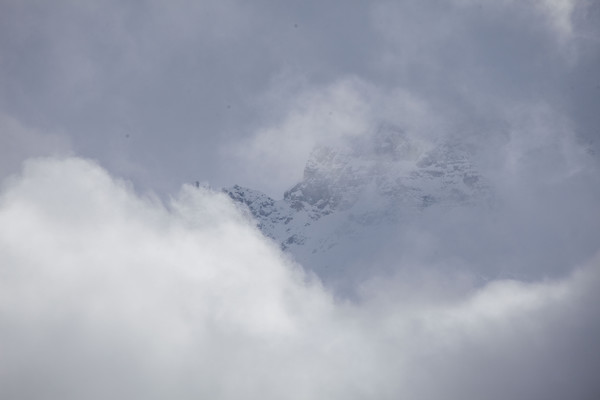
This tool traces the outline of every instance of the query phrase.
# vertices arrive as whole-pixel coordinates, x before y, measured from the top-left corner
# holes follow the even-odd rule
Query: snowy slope
[[[449,141],[434,143],[417,142],[408,138],[404,132],[394,127],[384,127],[370,136],[358,139],[339,147],[319,147],[313,151],[306,165],[303,180],[285,192],[282,200],[275,200],[257,191],[237,186],[223,190],[235,201],[249,208],[262,232],[280,244],[281,248],[290,252],[298,261],[324,275],[328,269],[332,273],[364,254],[377,249],[377,241],[394,231],[394,227],[416,217],[430,209],[466,207],[484,203],[490,194],[482,175],[475,168],[472,161],[472,150],[466,145]]]

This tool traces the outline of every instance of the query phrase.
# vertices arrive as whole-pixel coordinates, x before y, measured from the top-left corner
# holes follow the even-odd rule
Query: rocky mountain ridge
[[[258,191],[239,186],[223,189],[233,200],[247,208],[255,219],[260,230],[304,264],[325,268],[342,261],[336,247],[351,248],[364,241],[366,235],[375,230],[384,230],[420,214],[431,208],[446,208],[467,207],[483,203],[489,198],[490,190],[483,177],[475,167],[472,159],[473,149],[466,145],[448,140],[435,143],[419,142],[410,138],[401,129],[386,127],[367,137],[359,138],[337,147],[325,146],[317,147],[310,156],[305,167],[303,179],[286,192],[281,200],[276,200]]]

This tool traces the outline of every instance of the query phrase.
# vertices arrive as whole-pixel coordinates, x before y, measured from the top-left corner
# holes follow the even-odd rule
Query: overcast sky
[[[552,116],[563,121],[582,141],[595,142],[598,135],[600,96],[599,6],[596,1],[576,0],[487,1],[479,0],[280,2],[262,1],[157,1],[51,2],[5,0],[0,3],[0,73],[1,175],[17,171],[24,157],[59,152],[97,159],[110,171],[131,180],[143,190],[175,192],[182,182],[207,181],[216,187],[237,183],[266,191],[277,198],[300,177],[307,153],[319,138],[359,130],[379,120],[421,125],[436,118],[439,133],[462,131],[483,136],[504,134],[512,128],[514,112],[529,113],[544,106]],[[418,108],[422,113],[417,121],[411,121]]]
[[[240,398],[283,399],[417,399],[598,398],[600,361],[598,299],[600,291],[600,2],[593,0],[532,0],[264,1],[218,0],[74,1],[0,0],[0,397],[30,399]],[[308,155],[315,145],[367,134],[381,124],[393,124],[421,141],[450,137],[478,145],[477,166],[492,184],[500,204],[493,214],[462,212],[414,223],[398,235],[407,250],[404,259],[363,259],[365,270],[385,261],[396,272],[386,279],[374,275],[363,282],[359,301],[344,300],[265,238],[222,192],[185,186],[199,180],[216,189],[238,183],[278,198],[301,178]],[[530,279],[475,279],[484,265],[493,264]]]

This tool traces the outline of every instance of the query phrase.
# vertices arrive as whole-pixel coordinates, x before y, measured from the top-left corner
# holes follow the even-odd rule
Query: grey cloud
[[[324,56],[336,61],[328,52],[332,44],[320,49],[312,47],[330,26],[327,20],[314,20],[323,10],[316,5],[298,6],[294,12],[265,4],[250,6],[235,2],[182,2],[167,5],[161,2],[111,2],[101,4],[60,2],[50,6],[35,3],[9,2],[4,4],[2,45],[4,57],[2,62],[3,106],[6,112],[23,123],[37,128],[65,130],[71,135],[79,153],[102,159],[115,170],[153,187],[176,189],[182,180],[187,181],[203,173],[210,178],[219,177],[219,162],[213,149],[230,136],[238,137],[246,135],[256,117],[249,100],[264,91],[272,75],[288,67],[300,71],[319,71]],[[150,176],[139,176],[136,166],[147,171]]]
[[[58,132],[50,133],[41,131],[37,131],[22,125],[15,119],[6,115],[0,114],[0,148],[4,149],[0,161],[0,176],[5,177],[16,173],[21,169],[21,165],[24,160],[31,157],[44,156],[65,156],[72,153],[72,146],[68,136],[63,133]]]
[[[51,6],[36,2],[7,1],[2,4],[0,81],[3,87],[0,105],[6,115],[41,132],[60,131],[68,134],[78,154],[102,160],[108,168],[135,181],[139,185],[166,193],[175,190],[182,181],[211,180],[216,186],[237,183],[246,158],[224,157],[222,149],[272,128],[275,122],[294,112],[294,101],[284,101],[292,108],[264,107],[261,100],[281,90],[276,77],[301,83],[286,96],[300,96],[307,91],[326,90],[351,76],[386,93],[395,90],[405,91],[431,105],[451,126],[440,125],[440,130],[465,130],[492,137],[506,126],[506,104],[526,106],[544,101],[571,120],[578,135],[588,142],[596,142],[594,103],[598,97],[592,87],[598,81],[597,9],[592,1],[471,1],[335,2],[331,3],[293,2],[283,6],[261,1],[250,5],[236,1],[196,3],[184,0],[167,4],[157,1],[88,3],[56,2]],[[290,147],[290,158],[297,157]]]

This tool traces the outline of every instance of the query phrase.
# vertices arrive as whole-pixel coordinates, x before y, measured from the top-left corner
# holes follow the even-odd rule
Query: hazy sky
[[[254,1],[220,0],[74,1],[0,0],[0,397],[27,399],[240,399],[566,399],[594,399],[600,396],[597,372],[600,368],[600,205],[600,3],[594,0],[542,0]],[[299,179],[312,146],[367,134],[381,124],[394,124],[422,141],[450,137],[478,145],[477,166],[493,186],[497,204],[490,214],[465,210],[425,218],[401,229],[388,244],[408,250],[360,260],[368,272],[385,263],[392,274],[367,276],[355,301],[345,300],[265,238],[222,192],[182,184],[203,180],[215,188],[239,183],[278,198]],[[480,273],[491,266],[510,273],[481,282]]]
[[[208,181],[215,187],[240,183],[279,196],[300,177],[307,153],[319,137],[345,134],[382,120],[422,126],[435,120],[438,134],[462,132],[483,136],[502,135],[514,129],[516,112],[526,115],[543,107],[583,141],[597,142],[600,99],[599,5],[596,1],[576,0],[485,1],[481,0],[279,2],[204,1],[62,1],[52,2],[3,0],[0,4],[0,77],[1,175],[17,171],[23,157],[63,152],[99,160],[108,170],[133,181],[142,189],[173,193],[182,182]]]

